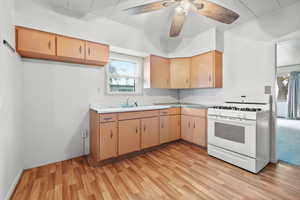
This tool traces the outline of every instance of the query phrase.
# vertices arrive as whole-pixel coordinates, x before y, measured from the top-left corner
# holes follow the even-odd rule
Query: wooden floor
[[[155,200],[162,199],[184,199],[188,200],[197,199],[222,199],[226,200],[241,199],[249,199],[258,200],[262,199],[295,200],[300,200],[300,168],[291,166],[281,163],[277,165],[271,164],[266,167],[262,172],[257,175],[248,172],[212,157],[208,156],[206,151],[190,145],[181,143],[174,143],[166,147],[134,158],[97,168],[89,167],[85,158],[78,158],[24,171],[20,181],[12,198],[13,200],[34,199],[43,200],[50,199],[73,200],[82,199],[86,200],[105,199],[151,199]]]

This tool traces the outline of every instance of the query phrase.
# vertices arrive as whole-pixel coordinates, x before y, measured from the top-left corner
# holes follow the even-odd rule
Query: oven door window
[[[245,127],[228,124],[221,123],[219,122],[215,122],[215,137],[221,138],[224,139],[231,141],[240,143],[245,144]]]

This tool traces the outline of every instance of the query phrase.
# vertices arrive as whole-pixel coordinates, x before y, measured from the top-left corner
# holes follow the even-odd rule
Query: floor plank
[[[132,158],[97,168],[90,167],[87,162],[86,158],[82,157],[56,163],[24,171],[19,183],[11,200],[32,200],[37,199],[50,200],[69,200],[128,199],[136,200],[165,199],[189,199],[217,200],[221,199],[254,200],[260,199],[265,200],[271,199],[300,200],[300,168],[283,163],[276,164],[270,164],[257,175],[246,171],[227,163],[212,157],[208,156],[206,151],[189,144],[177,142],[169,145],[161,149]]]

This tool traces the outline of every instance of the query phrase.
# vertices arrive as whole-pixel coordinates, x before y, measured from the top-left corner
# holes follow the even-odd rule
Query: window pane
[[[136,92],[137,88],[137,80],[133,78],[119,77],[110,77],[109,80],[109,91],[112,92]]]
[[[109,72],[111,75],[118,76],[126,76],[137,77],[138,75],[138,66],[137,64],[133,62],[125,61],[120,60],[112,59],[109,64]]]

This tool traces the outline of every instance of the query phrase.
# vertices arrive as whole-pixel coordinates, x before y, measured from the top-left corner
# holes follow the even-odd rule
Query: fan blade
[[[239,18],[239,14],[235,13],[234,11],[230,10],[212,2],[205,0],[196,0],[193,2],[198,9],[197,12],[202,15],[218,21],[226,24],[230,24],[234,22],[235,20]],[[202,4],[204,6],[199,6]]]
[[[165,8],[177,2],[179,0],[166,0],[162,1],[151,3],[146,4],[130,8],[123,10],[132,15],[140,14],[148,12],[155,11],[160,9]]]
[[[179,35],[183,27],[184,22],[186,17],[186,13],[184,12],[176,12],[176,14],[174,15],[170,31],[170,37],[175,37]]]

